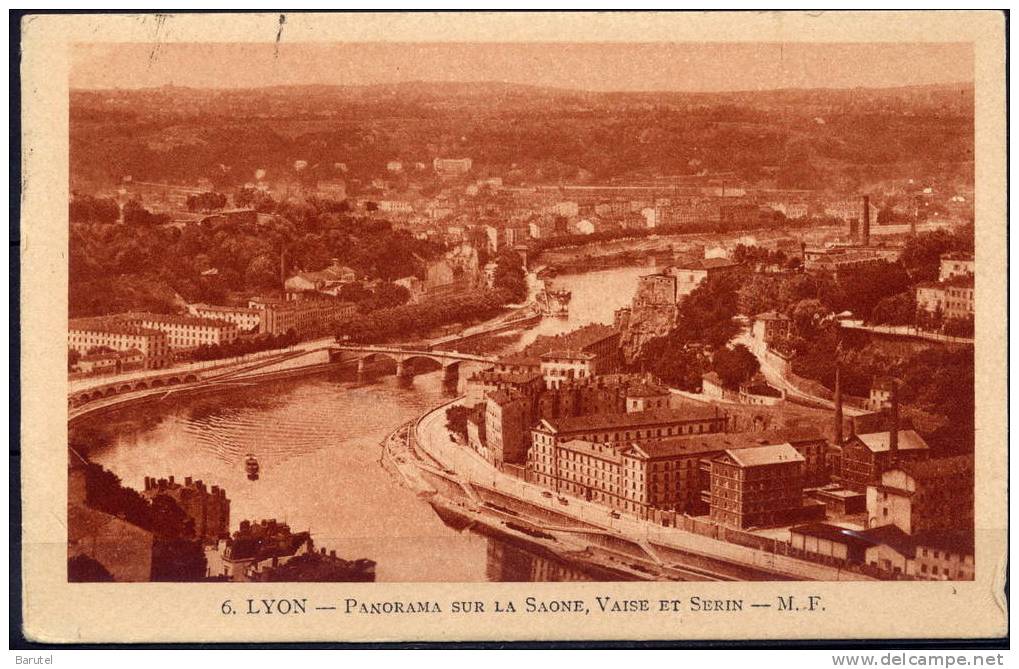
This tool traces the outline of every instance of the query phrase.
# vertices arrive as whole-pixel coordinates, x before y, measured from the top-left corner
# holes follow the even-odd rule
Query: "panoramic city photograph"
[[[974,57],[971,43],[267,43],[75,43],[69,55],[67,581],[75,582],[970,581],[974,579],[974,311]]]

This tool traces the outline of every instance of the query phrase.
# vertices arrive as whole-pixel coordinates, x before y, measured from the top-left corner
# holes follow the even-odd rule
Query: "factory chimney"
[[[834,402],[835,410],[834,417],[835,429],[834,433],[835,445],[840,446],[843,441],[843,404],[841,388],[840,369],[840,364],[836,361],[835,375]]]
[[[865,195],[863,196],[862,213],[862,242],[864,246],[869,246],[870,236],[870,209],[869,196]]]

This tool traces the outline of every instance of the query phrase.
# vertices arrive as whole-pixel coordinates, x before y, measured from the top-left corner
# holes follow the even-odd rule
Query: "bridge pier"
[[[366,380],[365,358],[361,357],[363,358],[358,358],[357,362],[356,383],[359,384],[364,384]]]
[[[453,363],[443,367],[443,372],[442,385],[444,390],[456,390],[459,383],[459,363]]]
[[[415,375],[412,365],[406,363],[405,359],[397,359],[396,374],[397,378],[400,382],[408,385],[412,382]]]

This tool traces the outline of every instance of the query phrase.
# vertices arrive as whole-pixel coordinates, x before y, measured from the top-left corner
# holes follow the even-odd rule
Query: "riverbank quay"
[[[725,574],[747,570],[756,576],[736,575],[735,580],[787,580],[851,581],[874,580],[865,575],[822,564],[722,541],[674,527],[664,527],[619,513],[613,514],[611,509],[567,495],[555,494],[547,489],[501,472],[472,450],[455,442],[445,426],[445,410],[463,399],[458,398],[429,411],[418,420],[411,435],[414,449],[421,451],[441,466],[444,471],[453,473],[459,481],[475,490],[488,489],[506,498],[526,505],[542,515],[551,514],[595,528],[593,532],[572,530],[571,534],[582,538],[586,549],[593,550],[614,540],[624,545],[637,545],[661,566],[682,568],[689,559],[698,560],[693,564],[710,564],[712,573],[724,579]]]
[[[546,511],[477,484],[467,482],[416,446],[414,434],[416,422],[412,421],[400,427],[382,442],[381,466],[430,505],[438,517],[448,526],[460,532],[470,531],[524,547],[533,554],[557,562],[590,579],[604,581],[639,580],[670,580],[681,581],[704,580],[736,580],[706,569],[689,566],[681,568],[669,566],[636,544],[623,541],[612,541],[612,537],[596,526],[578,522],[568,516]]]

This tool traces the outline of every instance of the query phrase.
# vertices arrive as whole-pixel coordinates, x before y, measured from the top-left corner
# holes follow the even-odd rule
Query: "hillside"
[[[249,181],[256,169],[266,170],[269,180],[291,174],[295,160],[305,160],[323,178],[341,176],[337,162],[348,168],[342,175],[352,186],[383,174],[388,160],[428,164],[436,155],[473,157],[477,176],[500,175],[510,183],[627,179],[692,174],[702,171],[733,171],[752,182],[776,187],[848,189],[890,178],[934,178],[971,185],[973,150],[973,87],[967,84],[881,89],[829,89],[718,93],[598,93],[489,82],[464,84],[415,82],[354,87],[310,86],[207,90],[173,87],[134,90],[72,91],[70,105],[71,187],[87,191],[116,184],[125,174],[141,180],[192,183],[202,176],[225,188]]]

